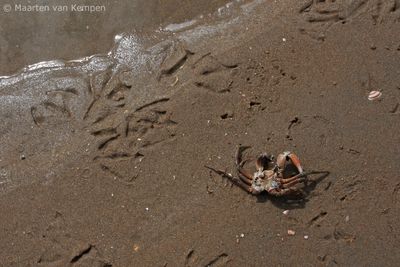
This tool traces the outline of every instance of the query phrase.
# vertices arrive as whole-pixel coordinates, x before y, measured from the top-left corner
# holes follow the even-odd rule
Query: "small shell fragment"
[[[294,230],[290,230],[290,228],[287,232],[288,235],[290,236],[294,236],[295,235],[295,231]]]
[[[286,210],[282,212],[284,215],[288,215],[289,214],[289,210]]]
[[[308,235],[304,235],[304,239],[307,240],[309,239],[309,236]]]
[[[376,100],[381,97],[382,93],[379,91],[371,91],[368,96],[368,100],[372,101],[375,100]]]

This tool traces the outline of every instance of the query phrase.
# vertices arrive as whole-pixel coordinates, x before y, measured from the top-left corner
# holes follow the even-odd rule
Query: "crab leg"
[[[237,179],[233,177],[229,177],[229,178],[232,182],[233,183],[249,193],[253,193],[253,191],[252,187],[247,185],[243,182],[242,181]]]
[[[235,156],[237,168],[242,167],[242,166],[245,162],[246,161],[242,160],[242,152],[247,149],[251,147],[249,146],[243,146],[243,147],[239,145]]]
[[[250,172],[241,168],[238,168],[237,170],[238,174],[240,174],[245,177],[247,177],[245,178],[251,181],[253,178],[251,174],[249,173]]]
[[[224,177],[229,179],[232,183],[238,186],[249,193],[253,193],[253,190],[251,186],[249,186],[246,184],[241,180],[232,176],[232,175],[224,171],[215,169],[214,168],[207,166],[203,166]]]
[[[252,183],[252,179],[248,178],[252,176],[247,176],[243,174],[242,173],[240,169],[238,172],[238,176],[242,181],[248,185],[251,185]]]
[[[294,176],[289,178],[280,178],[279,181],[280,183],[285,184],[289,183],[298,179],[304,176],[303,174],[298,174]]]
[[[236,153],[236,163],[237,173],[239,177],[242,181],[248,185],[251,185],[253,177],[252,176],[249,172],[243,169],[242,168],[245,162],[245,160],[242,160],[242,151],[250,147],[246,146],[244,147],[238,146],[238,149]]]
[[[289,188],[297,184],[305,181],[307,179],[303,178],[296,178],[295,180],[288,183],[286,183],[282,184],[282,187],[285,188]]]

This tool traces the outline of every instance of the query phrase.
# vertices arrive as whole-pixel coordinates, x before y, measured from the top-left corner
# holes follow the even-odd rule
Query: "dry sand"
[[[400,177],[399,173],[400,151],[400,3],[396,1],[365,0],[353,1],[266,1],[252,11],[251,19],[223,38],[216,34],[201,45],[179,42],[159,67],[160,72],[150,74],[149,82],[163,94],[149,102],[128,104],[138,89],[132,69],[115,73],[99,73],[91,92],[96,100],[91,109],[63,109],[48,103],[26,108],[34,119],[17,121],[18,112],[2,116],[3,136],[10,134],[7,127],[21,129],[21,137],[3,139],[2,168],[13,166],[19,175],[35,176],[34,182],[21,182],[20,186],[7,189],[0,195],[0,265],[7,266],[398,266],[400,259]],[[266,151],[275,155],[286,150],[296,151],[306,169],[330,171],[327,177],[312,177],[304,199],[292,200],[264,195],[253,197],[203,166],[208,165],[234,173],[234,154],[238,144],[251,145],[250,156]],[[379,89],[383,96],[375,101],[368,101],[368,92]]]

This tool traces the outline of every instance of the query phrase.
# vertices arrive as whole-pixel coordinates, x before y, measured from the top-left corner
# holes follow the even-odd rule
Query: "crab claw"
[[[279,168],[279,169],[283,170],[284,169],[286,164],[287,156],[286,152],[282,153],[277,156],[277,164]]]
[[[288,156],[294,165],[295,165],[299,172],[299,174],[302,174],[304,171],[302,167],[299,159],[297,155],[293,153],[290,153]]]
[[[291,161],[297,169],[300,175],[301,174],[304,172],[299,159],[296,154],[295,154],[291,152],[287,151],[280,154],[278,155],[277,162],[278,167],[282,170],[284,169],[286,165],[286,161],[291,160]]]

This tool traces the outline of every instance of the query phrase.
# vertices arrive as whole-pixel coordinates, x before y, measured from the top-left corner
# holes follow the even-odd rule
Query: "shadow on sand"
[[[265,192],[257,196],[257,202],[265,202],[268,200],[270,200],[272,204],[281,209],[287,210],[294,209],[298,209],[305,208],[306,203],[309,201],[309,197],[312,192],[316,189],[317,185],[330,175],[330,171],[312,171],[307,173],[307,177],[316,175],[316,178],[312,179],[308,178],[304,185],[301,189],[300,187],[299,193],[281,197],[276,197],[272,196]]]

